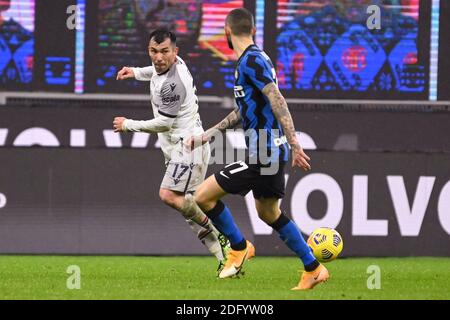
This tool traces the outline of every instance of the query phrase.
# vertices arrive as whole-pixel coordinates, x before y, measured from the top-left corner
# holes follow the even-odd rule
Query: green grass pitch
[[[162,299],[238,300],[253,299],[281,300],[292,299],[450,299],[450,258],[375,258],[341,259],[327,264],[331,276],[328,282],[306,292],[295,292],[288,290],[299,281],[299,262],[296,258],[276,257],[257,257],[244,265],[245,275],[239,278],[222,280],[216,278],[216,261],[211,257],[127,257],[63,256],[0,256],[0,299]],[[69,265],[78,265],[81,271],[81,288],[77,290],[69,290],[66,283],[70,275],[66,272]],[[373,274],[367,272],[370,265],[378,265],[381,272],[381,289],[369,290],[367,286],[368,279]]]

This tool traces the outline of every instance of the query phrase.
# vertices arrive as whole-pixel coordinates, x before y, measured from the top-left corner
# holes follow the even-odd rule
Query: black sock
[[[280,216],[274,223],[270,224],[270,228],[271,226],[275,231],[279,232],[281,228],[282,228],[290,222],[290,219],[283,213],[282,212]]]
[[[246,241],[244,238],[242,241],[236,244],[232,244],[231,247],[233,250],[237,251],[241,251],[246,249],[247,245]]]
[[[305,271],[309,272],[313,271],[318,268],[320,264],[316,259],[315,261],[309,264],[304,266],[305,267]]]

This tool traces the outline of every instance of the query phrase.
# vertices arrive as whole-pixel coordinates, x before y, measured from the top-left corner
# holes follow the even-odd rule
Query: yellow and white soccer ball
[[[335,260],[343,250],[343,240],[340,234],[335,230],[331,228],[318,228],[312,232],[307,241],[307,243],[310,247],[314,255],[319,262],[329,262]]]

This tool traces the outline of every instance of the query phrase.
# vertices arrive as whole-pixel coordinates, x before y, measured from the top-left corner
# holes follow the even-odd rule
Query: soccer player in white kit
[[[149,53],[153,65],[145,68],[133,68],[125,67],[118,72],[117,80],[133,79],[150,82],[150,97],[154,116],[153,120],[138,121],[117,116],[114,120],[113,125],[115,132],[136,132],[157,133],[165,159],[166,169],[159,194],[162,201],[178,211],[183,215],[200,240],[219,261],[219,269],[223,266],[224,252],[228,245],[228,241],[217,230],[205,214],[192,209],[193,203],[192,195],[195,191],[196,187],[202,183],[205,177],[210,156],[210,149],[208,144],[195,154],[185,151],[183,142],[192,136],[204,133],[198,111],[198,100],[193,79],[184,61],[177,55],[176,36],[171,32],[163,28],[155,30],[150,36]]]

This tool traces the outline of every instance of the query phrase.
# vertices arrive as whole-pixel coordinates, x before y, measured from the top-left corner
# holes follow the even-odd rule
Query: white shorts
[[[170,158],[166,162],[166,171],[161,184],[161,188],[184,193],[193,193],[196,189],[204,180],[206,175],[210,157],[210,148],[209,143],[197,148],[191,152],[185,150],[182,141],[174,147]]]

